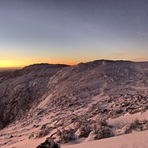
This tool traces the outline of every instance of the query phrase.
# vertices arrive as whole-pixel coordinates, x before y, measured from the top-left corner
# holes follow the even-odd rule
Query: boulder
[[[60,144],[59,146],[57,143],[56,144],[52,138],[47,138],[45,142],[42,143],[38,146],[35,148],[60,148]]]

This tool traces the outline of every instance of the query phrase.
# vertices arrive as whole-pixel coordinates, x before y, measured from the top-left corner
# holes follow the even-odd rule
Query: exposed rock
[[[40,145],[35,148],[60,148],[60,145],[54,142],[53,139],[49,138],[47,138],[45,142],[40,144]]]
[[[76,134],[78,137],[88,137],[89,133],[91,132],[90,123],[86,120],[81,120],[83,121],[79,121],[77,124],[78,131],[77,129]]]
[[[125,131],[125,135],[126,134],[132,133],[132,131],[141,131],[148,130],[148,121],[146,120],[141,121],[137,120],[136,119],[133,123],[125,125],[124,127]]]
[[[52,128],[45,126],[47,127],[42,128],[41,126],[41,128],[36,135],[36,138],[40,138],[44,137],[50,133],[51,129]]]
[[[61,130],[58,130],[56,134],[56,141],[59,143],[67,143],[71,141],[76,139],[75,134],[73,129],[65,129]]]

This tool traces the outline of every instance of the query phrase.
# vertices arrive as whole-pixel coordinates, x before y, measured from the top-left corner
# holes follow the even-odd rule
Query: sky
[[[62,63],[74,65],[78,63],[102,59],[121,60],[144,61],[148,61],[148,0],[0,0],[0,67],[21,67],[35,63]]]

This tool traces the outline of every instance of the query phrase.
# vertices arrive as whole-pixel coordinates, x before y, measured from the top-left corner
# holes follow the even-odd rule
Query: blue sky
[[[0,0],[0,67],[17,67],[35,63],[45,62],[52,63],[60,63],[75,64],[81,62],[85,62],[98,59],[118,59],[140,61],[148,61],[148,17],[148,0],[27,0],[23,1],[17,0]]]

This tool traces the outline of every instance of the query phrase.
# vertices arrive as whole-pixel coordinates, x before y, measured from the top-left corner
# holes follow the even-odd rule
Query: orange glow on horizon
[[[103,59],[107,59],[107,58],[99,58],[98,56],[98,59],[90,59],[86,58],[79,60],[81,59],[69,59],[71,58],[67,59],[66,58],[64,59],[54,58],[49,60],[49,58],[40,58],[42,59],[37,58],[31,59],[27,58],[23,58],[9,59],[11,60],[7,59],[6,60],[4,59],[0,60],[0,68],[22,68],[29,65],[43,63],[56,64],[60,64],[75,65],[82,62],[87,62],[95,60]],[[108,57],[109,60],[124,60],[137,61],[135,62],[142,61],[148,61],[145,59],[137,59],[135,58],[134,60],[130,60],[130,58],[126,59],[122,58],[121,59],[117,58],[112,58],[111,55],[109,59]]]
[[[22,60],[18,59],[20,60],[0,60],[0,68],[22,68],[29,65],[43,63],[56,64],[60,64],[75,65],[79,63],[79,62],[74,61],[70,61],[62,60],[64,61],[60,60],[49,60],[51,61],[44,59],[38,59],[26,60]]]

